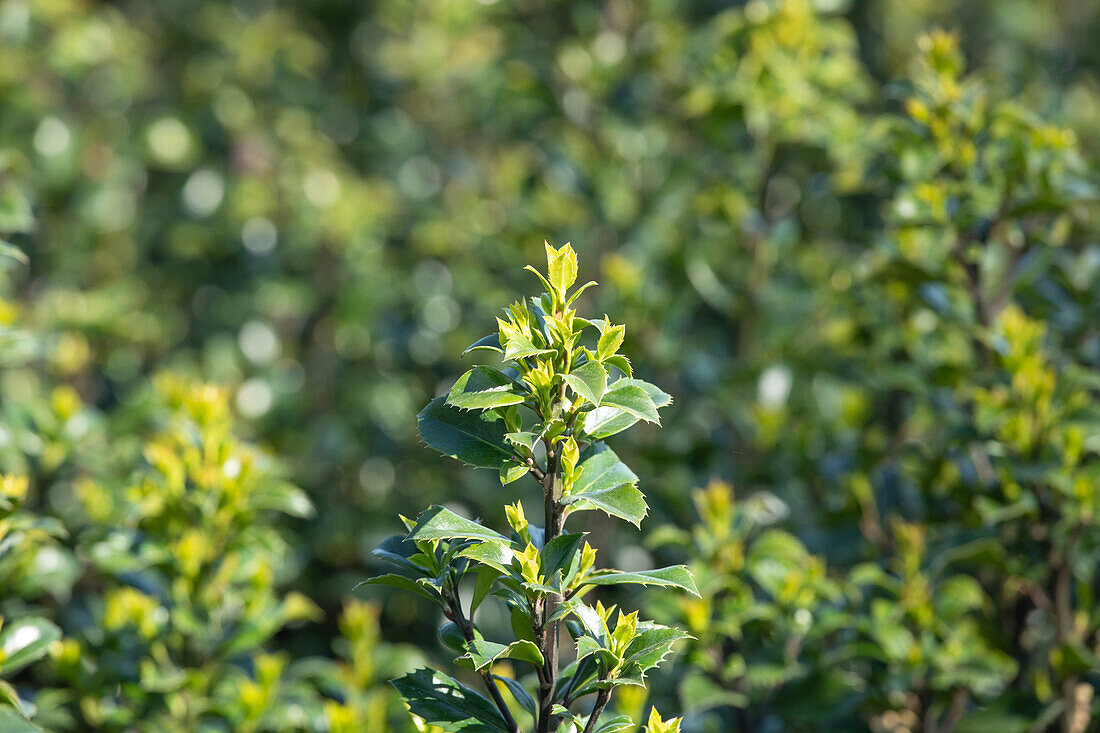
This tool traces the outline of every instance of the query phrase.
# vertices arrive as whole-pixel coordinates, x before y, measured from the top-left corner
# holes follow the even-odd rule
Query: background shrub
[[[423,641],[441,621],[432,609],[352,587],[377,568],[369,553],[390,531],[390,516],[441,501],[460,514],[499,519],[500,482],[427,457],[415,436],[416,412],[467,368],[455,358],[524,283],[518,270],[541,256],[543,239],[578,248],[584,280],[600,281],[583,306],[631,324],[623,352],[674,397],[658,434],[643,426],[615,449],[645,482],[651,513],[642,533],[592,515],[587,524],[617,567],[691,564],[704,599],[636,598],[657,620],[694,630],[668,673],[654,676],[651,695],[621,696],[618,710],[644,720],[648,704],[684,717],[683,730],[970,730],[1089,729],[1097,684],[1096,542],[1098,287],[1096,152],[1100,138],[1098,12],[1090,3],[869,1],[402,3],[133,2],[108,6],[71,0],[2,0],[0,13],[0,487],[0,648],[32,626],[42,633],[18,664],[0,662],[0,721],[58,731],[166,726],[216,730],[413,730],[383,681],[444,655]]]

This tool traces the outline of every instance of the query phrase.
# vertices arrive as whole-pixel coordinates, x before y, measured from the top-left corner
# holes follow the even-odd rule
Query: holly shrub
[[[1100,8],[1097,3],[987,0],[647,0],[400,3],[0,0],[0,731],[475,731],[613,729],[704,733],[797,731],[1088,732],[1100,721],[1096,491],[1100,426],[1100,213],[1096,189],[1100,143]],[[521,269],[544,256],[544,239],[555,243],[540,294],[500,310],[533,282]]]

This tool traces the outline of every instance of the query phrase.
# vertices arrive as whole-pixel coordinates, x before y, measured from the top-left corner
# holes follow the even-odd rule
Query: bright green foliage
[[[353,599],[346,605],[339,619],[341,634],[338,651],[341,658],[321,681],[320,688],[337,694],[340,700],[326,700],[324,707],[326,730],[332,733],[354,733],[367,730],[381,732],[405,730],[400,721],[408,716],[385,686],[385,679],[407,663],[411,650],[391,647],[381,641],[377,606]]]
[[[234,514],[287,545],[272,587],[298,589],[326,612],[322,623],[297,625],[228,660],[204,724],[229,730],[259,705],[294,729],[415,730],[387,680],[446,660],[378,642],[370,613],[360,635],[335,621],[393,516],[438,504],[521,538],[511,556],[481,537],[461,553],[479,569],[460,590],[483,635],[470,653],[456,623],[439,632],[464,660],[454,677],[485,696],[476,666],[497,674],[501,695],[526,724],[532,637],[494,593],[513,562],[533,588],[576,546],[600,545],[600,566],[690,565],[710,606],[667,588],[645,589],[644,614],[700,637],[640,686],[620,685],[597,727],[637,727],[650,705],[683,718],[683,733],[799,731],[1087,731],[1096,726],[1095,435],[1100,220],[1095,191],[1100,133],[1100,4],[1079,0],[877,0],[378,2],[0,0],[0,242],[0,300],[0,472],[29,480],[12,522],[66,530],[13,545],[0,563],[4,628],[45,619],[64,632],[54,651],[83,644],[81,666],[98,671],[80,695],[110,702],[141,679],[131,663],[149,650],[134,623],[98,637],[110,594],[117,617],[169,608],[169,594],[151,600],[146,576],[104,572],[97,564],[103,538],[152,522],[186,524],[129,501],[151,432],[171,429],[147,379],[166,369],[227,386],[238,433],[271,453],[317,509],[308,520],[268,509]],[[546,238],[577,241],[583,271],[556,247],[548,284],[602,282],[576,302],[630,324],[630,331],[595,317],[581,342],[598,357],[560,375],[586,412],[582,430],[615,451],[568,450],[574,516],[544,564],[525,455],[544,456],[538,435],[479,418],[487,410],[525,412],[497,332],[475,343],[484,367],[467,376],[437,428],[456,456],[470,430],[513,448],[469,451],[476,473],[453,461],[425,460],[416,411],[474,365],[458,358],[518,286]],[[58,732],[92,727],[50,653],[4,676],[37,726]],[[423,595],[387,594],[377,608],[388,639],[426,639],[440,624],[434,591],[400,568],[385,580]],[[692,537],[639,547],[641,520],[737,538],[745,559],[737,563]],[[691,489],[717,476],[738,488],[726,534],[693,508]],[[637,358],[637,375],[677,394],[654,441],[650,412],[619,349]],[[114,502],[93,522],[78,495],[93,486]],[[511,333],[511,357],[536,360],[545,345]],[[583,598],[622,603],[624,589],[587,585]],[[27,726],[9,704],[0,709],[0,731]],[[151,690],[147,702],[172,706],[183,688]],[[669,397],[645,381],[637,384],[660,409]]]
[[[806,690],[827,677],[829,686],[839,686],[847,682],[829,662],[830,650],[842,646],[852,621],[844,605],[841,584],[828,577],[822,558],[811,555],[797,538],[769,525],[780,519],[787,508],[773,496],[761,496],[735,503],[730,486],[717,482],[692,493],[699,522],[689,532],[665,526],[650,538],[650,544],[679,546],[695,559],[692,566],[702,596],[659,605],[661,619],[675,619],[696,638],[688,644],[679,669],[679,710],[698,716],[723,707],[736,708],[742,725],[754,725],[766,716],[778,715],[791,726],[803,723],[823,724],[828,720],[823,710],[806,697]]]
[[[542,491],[545,524],[531,525],[520,501],[506,507],[509,537],[440,506],[432,506],[414,522],[406,520],[407,534],[390,537],[374,553],[400,568],[401,573],[379,576],[366,582],[410,591],[437,605],[448,622],[439,630],[442,642],[459,654],[454,663],[479,674],[492,700],[444,673],[423,668],[393,682],[413,714],[456,733],[518,733],[522,720],[541,733],[564,727],[587,733],[626,730],[634,725],[629,717],[620,715],[598,722],[615,689],[625,685],[646,686],[646,677],[687,633],[584,600],[593,587],[627,584],[673,587],[698,595],[692,575],[684,565],[634,573],[595,567],[596,553],[583,532],[565,533],[566,520],[575,513],[596,509],[639,525],[647,510],[635,474],[598,438],[622,430],[639,420],[658,422],[657,410],[671,399],[655,387],[631,377],[629,363],[618,352],[624,340],[624,326],[581,318],[572,306],[584,287],[570,293],[579,272],[576,254],[569,244],[556,248],[546,245],[547,274],[531,269],[547,289],[543,295],[511,304],[505,318],[498,318],[499,332],[470,347],[503,353],[503,367],[478,366],[463,375],[445,397],[436,398],[419,415],[420,436],[429,447],[475,467],[498,468],[502,485],[533,475]],[[505,643],[487,640],[475,620],[475,611],[490,597],[507,606],[517,640]],[[575,658],[559,671],[559,633],[563,620],[575,642]],[[537,685],[525,685],[525,675],[504,678],[493,671],[505,659],[533,672]],[[591,696],[596,700],[587,714],[573,712],[579,700]],[[472,602],[468,611],[460,587],[473,585]],[[503,683],[517,705],[508,706],[497,683]]]
[[[95,621],[73,639],[67,639],[55,655],[59,673],[75,696],[84,724],[100,730],[200,729],[219,720],[237,730],[282,730],[295,722],[277,717],[289,715],[289,701],[302,694],[286,673],[287,659],[261,653],[262,645],[289,623],[316,617],[315,606],[299,594],[280,595],[275,585],[289,550],[269,519],[279,512],[308,517],[311,505],[300,491],[281,480],[260,452],[235,438],[225,390],[164,376],[158,383],[158,393],[169,409],[165,426],[144,445],[145,469],[119,488],[90,480],[80,481],[75,490],[92,525],[80,539],[104,592],[87,603]],[[126,659],[112,663],[108,649],[126,649]],[[118,679],[119,692],[105,697],[110,679]]]

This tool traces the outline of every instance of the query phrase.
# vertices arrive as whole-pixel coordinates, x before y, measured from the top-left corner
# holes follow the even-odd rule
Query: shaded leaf
[[[371,585],[388,586],[415,593],[435,603],[440,603],[440,598],[438,595],[414,580],[397,574],[386,574],[365,580],[356,585],[355,588],[366,585]]]
[[[444,673],[428,669],[421,669],[391,682],[408,705],[411,712],[431,724],[438,725],[452,733],[508,733],[508,726],[492,702]]]
[[[418,428],[421,438],[429,447],[469,465],[477,467],[498,469],[514,456],[504,439],[505,427],[502,420],[487,420],[486,415],[466,411],[446,404],[445,398],[439,397],[430,402],[418,415]]]

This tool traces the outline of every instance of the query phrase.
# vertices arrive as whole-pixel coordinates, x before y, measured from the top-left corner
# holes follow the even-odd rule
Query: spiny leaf
[[[406,537],[411,540],[435,540],[466,539],[498,542],[505,545],[510,544],[509,540],[488,527],[463,517],[440,505],[433,505],[421,514],[416,524]]]
[[[412,579],[396,574],[387,574],[365,580],[356,585],[355,588],[365,585],[382,585],[397,588],[415,593],[435,603],[440,603],[440,596]]]
[[[511,564],[516,556],[514,550],[498,541],[488,541],[479,543],[463,549],[457,556],[473,560],[478,563],[495,569],[502,574],[509,574],[511,570]]]
[[[526,464],[515,461],[508,461],[499,469],[499,477],[502,485],[507,485],[524,477],[530,470]]]
[[[568,242],[556,251],[547,241],[545,244],[548,263],[548,278],[550,283],[562,298],[576,280],[578,271],[578,260],[575,252]]]
[[[503,354],[504,350],[501,346],[498,333],[492,333],[483,337],[465,349],[461,354],[463,357],[475,350],[488,350]]]
[[[586,415],[584,425],[584,432],[595,439],[602,439],[608,437],[628,428],[638,421],[638,417],[622,409],[609,405],[605,405],[591,411]],[[617,385],[627,383],[642,388],[649,396],[655,407],[660,408],[666,406],[671,403],[671,396],[661,390],[656,386],[642,380],[624,378],[613,383]]]
[[[451,733],[509,733],[508,726],[493,703],[446,674],[428,669],[421,669],[391,682],[409,707],[411,712],[431,724],[438,725]]]
[[[522,403],[526,397],[516,382],[499,370],[485,366],[477,366],[463,374],[455,383],[447,398],[447,404],[465,410],[482,410]]]
[[[615,354],[618,350],[623,342],[625,335],[625,325],[613,325],[608,322],[605,315],[605,320],[597,323],[601,333],[597,344],[597,357],[602,361],[607,359]]]
[[[620,379],[608,388],[601,401],[601,405],[615,407],[636,417],[650,422],[659,424],[660,420],[655,402],[646,391],[639,386],[631,383],[632,380]]]
[[[516,334],[506,340],[504,357],[506,361],[515,361],[526,358],[553,353],[553,351],[548,349],[541,349],[535,346],[530,339],[521,334]]]
[[[488,641],[475,639],[467,644],[468,653],[462,659],[462,665],[477,671],[481,671],[501,659],[505,658],[528,662],[539,667],[544,663],[543,656],[536,644],[528,640],[519,640],[506,645]]]
[[[643,495],[633,484],[639,479],[614,452],[600,442],[586,450],[580,465],[583,469],[571,489],[566,501],[576,509],[585,509],[589,506],[600,509],[610,515],[620,517],[638,526],[648,510]]]
[[[626,584],[637,584],[645,586],[652,586],[675,587],[680,588],[699,598],[698,590],[690,572],[684,564],[654,570],[626,572],[613,570],[599,571],[600,573],[586,579],[583,585],[595,585],[602,586]]]
[[[503,420],[488,420],[486,415],[465,411],[446,404],[445,398],[439,397],[431,401],[418,415],[418,428],[421,438],[429,447],[474,467],[498,469],[513,456],[504,438],[505,426]]]
[[[628,646],[624,653],[623,660],[624,669],[635,664],[641,668],[642,673],[657,666],[668,653],[675,642],[691,636],[679,629],[646,623],[639,627],[638,633]]]
[[[649,511],[643,494],[637,487],[631,484],[624,484],[607,489],[588,492],[582,495],[574,495],[567,499],[572,510],[598,509],[609,515],[623,519],[638,527]]]
[[[576,368],[568,374],[564,375],[564,379],[574,391],[594,406],[598,406],[607,388],[607,373],[603,366],[597,361],[590,361]]]

